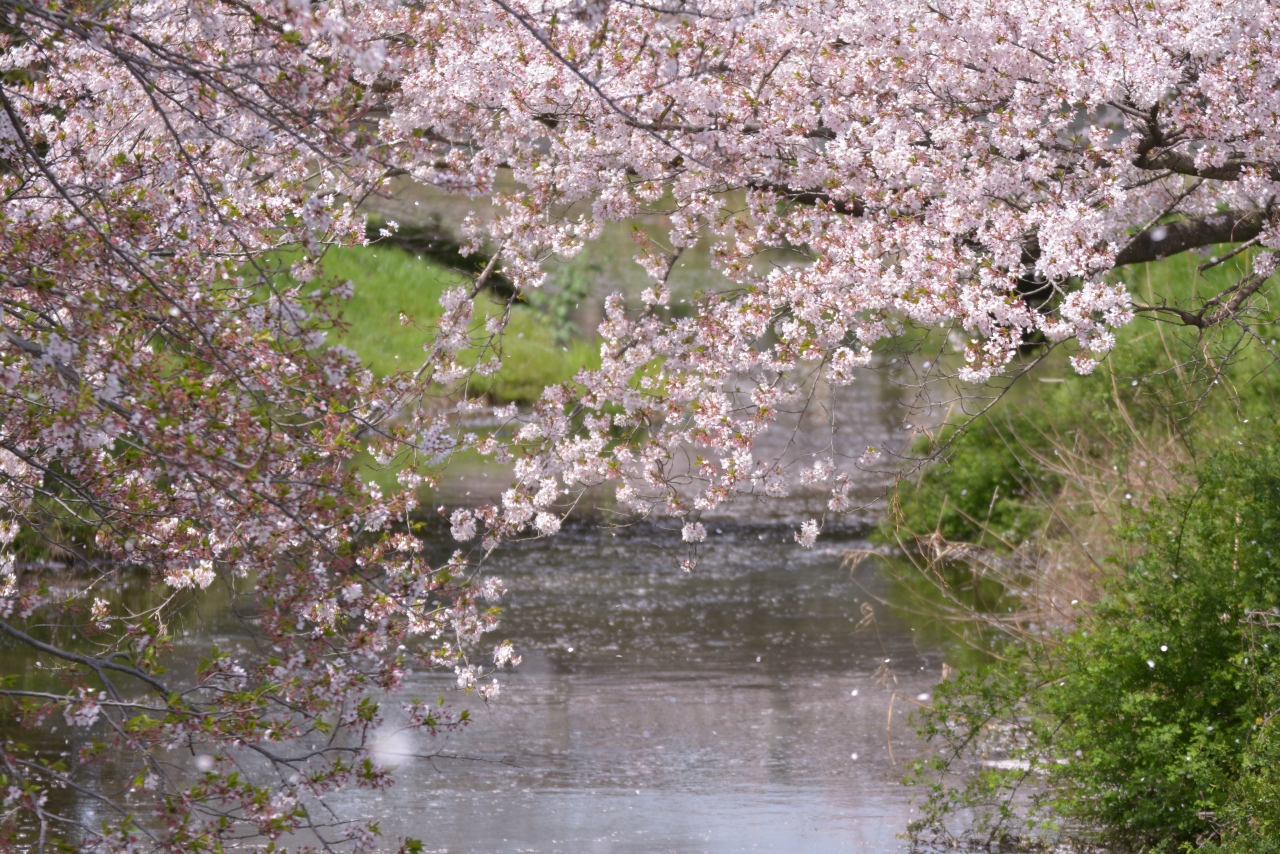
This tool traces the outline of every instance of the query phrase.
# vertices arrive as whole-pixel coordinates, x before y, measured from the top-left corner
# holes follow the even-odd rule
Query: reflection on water
[[[398,786],[379,796],[346,794],[348,810],[380,818],[385,834],[420,836],[432,852],[579,852],[892,851],[911,816],[911,791],[902,787],[903,762],[919,754],[908,724],[909,712],[940,674],[942,654],[916,644],[913,629],[877,608],[877,624],[854,633],[868,595],[883,594],[884,583],[867,563],[851,578],[841,555],[858,541],[829,539],[810,552],[795,546],[788,528],[721,525],[698,569],[688,574],[642,530],[615,534],[581,523],[555,538],[498,553],[493,567],[509,584],[501,633],[518,641],[525,663],[507,679],[503,694],[466,733],[428,743],[388,734],[389,752],[446,754],[465,758],[399,759]],[[411,689],[433,697],[445,684],[423,676]],[[888,661],[889,677],[875,677]]]

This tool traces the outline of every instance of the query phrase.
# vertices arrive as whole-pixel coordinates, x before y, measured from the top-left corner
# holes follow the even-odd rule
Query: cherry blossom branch
[[[16,628],[4,620],[0,620],[0,630],[14,639],[36,650],[53,656],[60,659],[84,665],[97,673],[109,690],[117,700],[122,699],[103,671],[110,671],[128,675],[146,684],[160,696],[167,698],[171,695],[171,690],[167,685],[144,671],[132,666],[120,664],[109,658],[102,658],[87,656],[57,647],[39,640]]]
[[[1128,245],[1115,257],[1114,266],[1119,267],[1150,262],[1204,246],[1253,240],[1269,223],[1271,213],[1265,208],[1244,211],[1229,211],[1155,225],[1134,236]]]

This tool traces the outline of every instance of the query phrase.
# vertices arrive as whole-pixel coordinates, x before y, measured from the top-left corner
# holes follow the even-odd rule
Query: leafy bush
[[[1238,781],[1215,823],[1221,827],[1221,841],[1211,842],[1202,847],[1206,854],[1277,854],[1280,850],[1280,723],[1274,716],[1262,725],[1244,757]],[[1278,696],[1273,686],[1271,697]]]
[[[1091,377],[1070,377],[1052,357],[984,418],[944,434],[933,449],[947,456],[899,489],[896,511],[879,535],[931,535],[1015,554],[1017,566],[1035,565],[1028,579],[1004,576],[1005,583],[1086,590],[1090,604],[1068,606],[1054,594],[1021,617],[999,623],[975,608],[970,617],[993,631],[969,633],[989,644],[986,666],[972,667],[937,688],[935,705],[918,718],[920,733],[941,748],[912,775],[930,794],[914,833],[955,837],[957,816],[969,815],[962,835],[979,844],[1035,840],[1061,833],[1118,850],[1174,851],[1200,847],[1224,854],[1280,851],[1280,675],[1275,648],[1280,638],[1280,440],[1274,426],[1274,327],[1258,324],[1255,335],[1136,322],[1120,332],[1116,348]],[[1224,265],[1198,277],[1192,259],[1178,258],[1127,275],[1130,291],[1190,297],[1240,273]],[[1081,565],[1063,570],[1064,542],[1081,552],[1094,541]]]
[[[955,439],[947,459],[924,470],[917,479],[902,482],[897,492],[895,511],[881,525],[880,540],[892,539],[903,533],[920,537],[936,532],[946,540],[980,543],[994,548],[1021,543],[1041,527],[1045,518],[1035,500],[1040,492],[1055,492],[1060,484],[1046,472],[1013,436],[1036,436],[1040,432],[1035,409],[1030,415],[1016,414],[1011,422],[999,424],[992,420],[981,420]],[[940,437],[943,444],[952,437],[950,429]]]
[[[1196,471],[1197,488],[1138,519],[1130,533],[1146,550],[1055,656],[1064,678],[1041,695],[1045,714],[1064,722],[1060,746],[1080,756],[1056,772],[1055,779],[1066,786],[1060,808],[1127,838],[1166,846],[1174,841],[1193,841],[1211,828],[1203,813],[1217,813],[1227,801],[1261,721],[1275,699],[1263,689],[1277,662],[1274,638],[1258,640],[1249,615],[1280,608],[1280,578],[1273,555],[1280,555],[1280,455],[1274,442],[1209,457]]]
[[[1031,827],[1052,818],[1099,835],[1109,846],[1167,852],[1220,836],[1227,851],[1252,851],[1280,845],[1280,782],[1277,728],[1280,620],[1280,438],[1259,434],[1205,457],[1191,470],[1193,486],[1146,510],[1134,510],[1121,536],[1138,546],[1140,556],[1106,581],[1106,594],[1072,630],[1028,636],[1006,644],[1002,663],[986,673],[972,673],[938,687],[936,704],[920,718],[921,733],[950,749],[916,772],[935,786],[926,816],[915,831],[939,830],[948,814],[961,807],[985,810],[988,820],[978,828],[989,836],[1018,819]],[[986,768],[958,789],[939,784],[930,772],[954,771],[976,743],[1002,752],[1006,764]],[[1031,781],[1046,788],[1019,814],[1008,795]]]

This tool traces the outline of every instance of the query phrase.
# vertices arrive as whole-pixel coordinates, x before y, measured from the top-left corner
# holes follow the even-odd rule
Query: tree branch
[[[1214,180],[1229,181],[1237,181],[1247,169],[1261,169],[1271,181],[1280,181],[1280,167],[1275,164],[1231,158],[1219,166],[1197,167],[1193,156],[1184,151],[1167,148],[1159,148],[1140,154],[1134,161],[1137,167],[1146,170],[1165,170],[1184,175]]]
[[[119,664],[111,660],[83,655],[65,650],[39,640],[4,621],[0,621],[0,630],[17,640],[39,651],[64,660],[84,665],[95,671],[107,682],[102,671],[107,670],[132,676],[143,682],[167,699],[171,692],[168,686],[138,668]]]
[[[1227,211],[1196,219],[1186,219],[1175,222],[1157,224],[1135,236],[1116,256],[1113,266],[1118,267],[1158,260],[1190,249],[1222,243],[1230,243],[1251,240],[1261,232],[1268,219],[1268,212],[1262,208],[1246,211]]]
[[[862,216],[866,210],[862,200],[851,198],[847,201],[834,198],[826,192],[788,187],[784,185],[770,182],[748,181],[743,185],[750,189],[775,193],[790,201],[803,205],[813,205],[821,203],[831,204],[838,213],[856,217]]]
[[[1251,272],[1236,283],[1205,302],[1198,312],[1192,312],[1178,307],[1165,305],[1146,305],[1136,304],[1132,307],[1135,312],[1171,314],[1178,318],[1183,324],[1203,329],[1216,325],[1233,316],[1250,296],[1257,292],[1269,277]]]

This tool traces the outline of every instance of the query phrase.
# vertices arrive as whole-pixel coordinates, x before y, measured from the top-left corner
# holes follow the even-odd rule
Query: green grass
[[[352,348],[379,377],[420,367],[424,358],[423,344],[430,340],[432,322],[440,315],[439,298],[446,290],[467,283],[467,277],[392,247],[350,247],[330,250],[324,257],[325,278],[354,283],[353,298],[342,307],[342,318],[350,327],[333,341]],[[561,347],[542,313],[527,305],[517,305],[502,340],[504,367],[494,378],[472,377],[468,389],[472,395],[488,393],[495,401],[529,403],[537,399],[545,386],[570,381],[582,366],[599,366],[598,344],[580,338]],[[476,325],[502,308],[483,293],[476,301]],[[479,354],[474,351],[464,354],[464,364],[474,364]],[[413,319],[412,324],[401,323],[401,314]]]
[[[440,315],[439,298],[445,291],[466,283],[463,275],[415,258],[399,249],[349,247],[328,250],[323,260],[325,275],[338,281],[349,280],[355,285],[351,300],[341,306],[342,317],[351,328],[335,342],[352,348],[377,375],[385,376],[401,370],[417,369],[424,357],[423,344],[429,338],[421,329],[400,323],[400,315],[405,313],[425,329]]]

